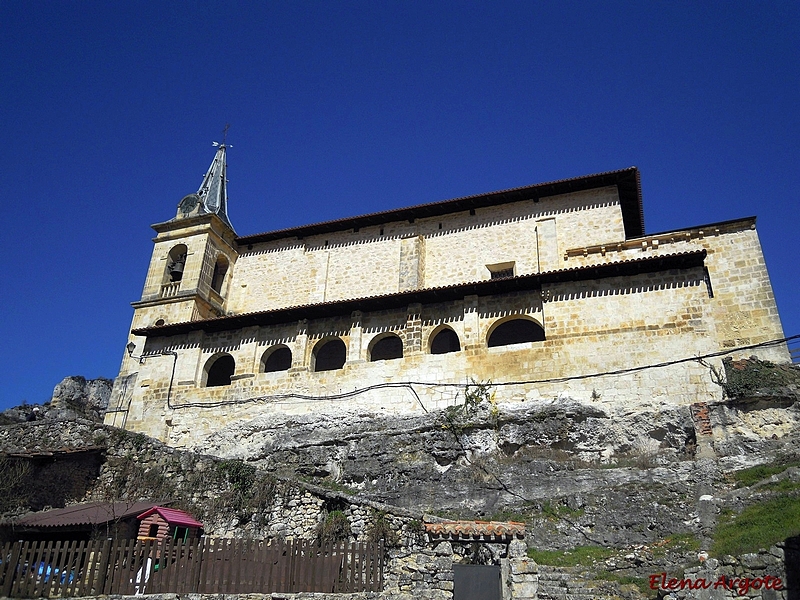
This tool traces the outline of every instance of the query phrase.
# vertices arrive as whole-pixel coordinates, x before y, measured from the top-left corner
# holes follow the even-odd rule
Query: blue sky
[[[93,2],[0,0],[0,107],[5,141],[0,152],[4,252],[0,331],[0,407],[48,401],[54,387],[65,375],[116,376],[133,312],[129,303],[139,298],[152,248],[150,224],[171,218],[181,197],[197,188],[228,122],[229,215],[240,235],[633,166],[641,169],[646,231],[654,232],[755,215],[786,335],[800,334],[798,267],[800,201],[800,5],[796,2],[466,2]]]

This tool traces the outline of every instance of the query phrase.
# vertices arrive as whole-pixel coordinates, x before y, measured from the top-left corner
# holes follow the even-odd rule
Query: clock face
[[[179,208],[185,217],[195,209],[199,202],[199,197],[195,194],[191,194],[184,197],[179,204]]]

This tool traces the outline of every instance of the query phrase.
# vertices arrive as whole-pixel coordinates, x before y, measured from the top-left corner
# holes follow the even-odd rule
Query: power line
[[[408,389],[425,413],[429,413],[413,386],[433,388],[463,388],[470,384],[461,383],[406,381],[403,382],[388,382],[376,384],[337,394],[319,395],[312,395],[295,393],[275,394],[242,399],[213,402],[190,402],[179,404],[171,404],[171,409],[194,408],[214,408],[258,402],[307,401],[336,401],[349,399],[362,394],[379,389]],[[646,365],[608,371],[546,379],[491,382],[492,386],[530,385],[559,383],[626,374],[691,362],[701,362],[707,359],[723,356],[738,352],[777,345],[800,338],[800,334],[787,337],[701,355]]]

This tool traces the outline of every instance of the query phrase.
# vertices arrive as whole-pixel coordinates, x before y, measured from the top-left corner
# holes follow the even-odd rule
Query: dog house
[[[155,540],[159,541],[168,538],[175,540],[181,540],[185,542],[192,539],[197,539],[202,535],[203,525],[188,513],[184,511],[160,506],[155,506],[138,515],[137,519],[140,521],[137,539],[141,541]]]

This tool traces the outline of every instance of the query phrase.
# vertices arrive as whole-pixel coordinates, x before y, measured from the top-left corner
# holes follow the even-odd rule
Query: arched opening
[[[397,359],[403,357],[403,343],[401,338],[396,335],[392,334],[381,338],[374,342],[370,351],[370,361],[375,361]]]
[[[458,336],[451,328],[445,327],[435,334],[435,335],[431,341],[430,350],[430,354],[442,354],[460,351],[461,350]]]
[[[263,372],[273,372],[286,371],[291,367],[292,359],[292,351],[287,347],[282,345],[277,347],[270,348],[264,355],[262,360],[263,368]]]
[[[228,260],[224,255],[220,255],[217,259],[214,268],[211,285],[212,289],[219,294],[221,294],[225,276],[228,269]]]
[[[527,342],[545,341],[545,333],[542,327],[533,320],[525,318],[515,318],[510,320],[505,321],[498,325],[490,332],[487,343],[488,347],[495,347]]]
[[[183,276],[188,250],[187,246],[183,244],[178,244],[169,251],[166,267],[165,278],[165,282],[177,282],[181,281]]]
[[[315,348],[313,352],[314,363],[313,366],[313,371],[318,372],[342,369],[346,360],[346,347],[343,341],[339,338],[331,338],[320,342]]]
[[[231,384],[231,378],[235,370],[235,362],[233,357],[228,354],[223,354],[214,360],[208,367],[206,383],[206,387],[226,386]]]

